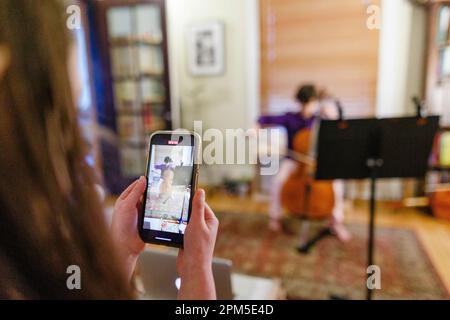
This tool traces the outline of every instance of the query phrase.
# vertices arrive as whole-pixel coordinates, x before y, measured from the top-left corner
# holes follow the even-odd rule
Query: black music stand
[[[431,152],[434,137],[439,127],[439,117],[434,116],[426,118],[418,117],[381,119],[329,120],[321,121],[318,139],[316,180],[332,180],[339,179],[346,180],[365,179],[369,178],[371,182],[370,193],[370,216],[368,242],[368,266],[373,265],[374,261],[376,181],[380,178],[423,178],[427,172],[429,156]],[[367,288],[367,299],[371,300],[373,291]]]

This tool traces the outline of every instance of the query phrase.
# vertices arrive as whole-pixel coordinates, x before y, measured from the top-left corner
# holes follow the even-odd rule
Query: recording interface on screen
[[[182,234],[184,234],[188,219],[189,204],[192,185],[193,155],[193,146],[152,145],[148,171],[148,187],[144,219],[144,229]]]

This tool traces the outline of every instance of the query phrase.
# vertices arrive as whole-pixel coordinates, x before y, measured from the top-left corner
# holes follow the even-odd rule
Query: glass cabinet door
[[[154,131],[164,129],[166,125],[164,112],[167,102],[164,78],[165,74],[163,51],[163,33],[161,13],[161,9],[159,5],[149,3],[129,6],[121,6],[109,7],[106,13],[111,71],[113,82],[112,87],[114,98],[114,104],[119,145],[120,169],[123,176],[127,178],[135,177],[142,174],[145,170],[146,151],[148,136]]]

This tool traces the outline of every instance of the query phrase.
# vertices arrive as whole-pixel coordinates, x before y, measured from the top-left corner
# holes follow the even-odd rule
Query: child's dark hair
[[[168,156],[167,155],[164,159],[164,162],[167,163],[172,162],[172,159]]]
[[[318,97],[318,94],[315,86],[311,84],[306,84],[308,85],[302,85],[298,90],[295,97],[300,103],[305,104]]]

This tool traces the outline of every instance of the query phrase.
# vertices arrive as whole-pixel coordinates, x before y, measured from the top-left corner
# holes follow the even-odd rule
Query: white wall
[[[380,33],[379,60],[379,65],[377,99],[377,115],[381,117],[400,116],[411,114],[415,111],[411,98],[415,95],[423,98],[424,94],[426,39],[426,13],[424,8],[413,4],[408,0],[382,0],[381,6],[382,12],[382,21]]]
[[[192,129],[194,120],[203,120],[203,129],[212,128],[217,128],[222,130],[226,128],[248,128],[252,126],[259,111],[259,23],[258,0],[167,0],[167,11],[169,42],[169,51],[171,71],[171,83],[174,126]],[[219,76],[195,77],[189,74],[187,66],[186,28],[193,24],[220,20],[225,26],[225,73]],[[224,165],[202,169],[204,174],[207,169],[208,181],[204,178],[203,183],[219,183],[223,177],[235,178],[252,176],[254,168],[250,166],[236,166]]]

